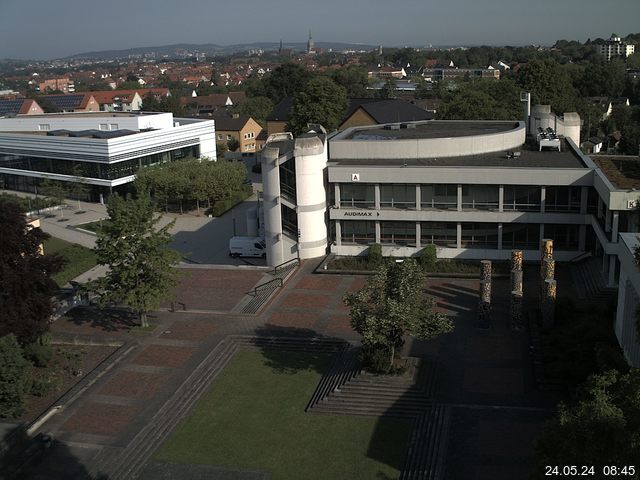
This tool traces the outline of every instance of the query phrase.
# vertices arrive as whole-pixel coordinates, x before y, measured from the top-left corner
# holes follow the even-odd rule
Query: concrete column
[[[335,195],[334,205],[336,208],[340,208],[340,201],[341,195],[340,184],[335,182],[334,187],[334,197]]]
[[[420,249],[421,247],[421,225],[419,221],[415,223],[416,235],[416,248]]]
[[[586,236],[587,226],[585,225],[580,225],[579,228],[579,240],[578,249],[581,251],[585,251],[586,245]]]
[[[606,211],[605,218],[605,232],[610,232],[611,230],[611,221],[612,219],[611,210],[607,209]]]
[[[498,210],[499,212],[503,212],[504,210],[504,185],[499,185],[499,203]],[[500,227],[501,229],[501,224]]]
[[[457,240],[456,245],[459,250],[461,247],[462,228],[461,224],[459,221],[457,224]]]
[[[607,262],[608,256],[605,252],[604,254],[604,245],[603,248],[603,252],[602,261],[601,272],[604,273],[607,271]]]
[[[542,186],[540,190],[541,197],[540,204],[540,212],[543,213],[545,212],[546,196],[546,187],[544,186]]]
[[[462,186],[463,185],[459,184],[457,186],[457,211],[462,211]]]
[[[420,211],[421,209],[421,188],[420,184],[417,184],[415,187],[416,193],[415,191],[416,203],[415,207],[417,211]]]
[[[376,221],[375,224],[375,243],[381,244],[381,230],[380,221]]]
[[[590,187],[582,186],[581,189],[580,210],[580,214],[585,214],[587,213],[588,201],[588,188]]]
[[[617,258],[616,255],[609,255],[609,265],[608,278],[608,282],[607,286],[610,287],[615,287],[616,285],[615,279],[616,263]]]
[[[603,203],[600,197],[598,195],[597,204],[597,217],[598,219],[602,217],[603,213]]]
[[[374,188],[374,197],[375,209],[378,210],[380,209],[380,196],[381,198],[380,189],[380,185],[375,183]]]
[[[334,221],[335,229],[335,237],[336,235],[335,241],[337,246],[341,246],[341,223],[339,220],[335,220],[337,221]]]
[[[544,235],[544,224],[540,224],[540,229],[539,240],[538,244],[540,245],[542,244],[542,240],[545,238]],[[542,248],[540,247],[539,246],[539,251],[542,252]]]
[[[498,250],[502,250],[503,248],[503,237],[502,239],[503,231],[503,225],[502,223],[498,223]]]
[[[621,214],[617,211],[613,211],[612,214],[612,234],[611,239],[612,243],[617,243],[618,241],[619,216]]]

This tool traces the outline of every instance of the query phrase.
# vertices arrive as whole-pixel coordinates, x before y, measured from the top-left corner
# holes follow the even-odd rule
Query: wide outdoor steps
[[[601,263],[603,261],[599,258],[591,258],[578,263],[571,266],[571,273],[578,297],[581,299],[597,303],[606,303],[616,295],[616,289],[611,287],[607,287],[605,278],[601,270]]]
[[[444,458],[447,447],[447,441],[451,415],[451,406],[436,404],[429,411],[416,417],[408,448],[405,457],[403,468],[399,480],[439,480],[444,479]]]
[[[255,290],[247,294],[248,299],[242,304],[239,314],[256,314],[269,300],[275,291],[282,286],[290,274],[297,268],[298,264],[296,263],[291,263],[272,273],[270,277],[261,284],[257,286]],[[282,285],[278,282],[272,281],[277,279],[282,280]]]
[[[404,376],[385,376],[362,372],[351,373],[345,382],[339,382],[322,397],[307,409],[313,413],[374,416],[387,416],[407,418],[413,418],[431,408],[433,401],[433,394],[437,380],[437,364],[426,361],[422,362],[417,359],[410,359],[412,363]]]

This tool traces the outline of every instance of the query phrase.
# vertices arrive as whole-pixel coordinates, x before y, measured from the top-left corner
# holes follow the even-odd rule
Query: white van
[[[266,258],[266,247],[264,238],[260,237],[247,237],[235,236],[230,239],[229,244],[229,255],[233,257],[259,257]]]

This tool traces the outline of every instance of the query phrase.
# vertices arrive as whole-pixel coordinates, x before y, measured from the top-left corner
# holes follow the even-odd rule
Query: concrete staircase
[[[400,476],[400,480],[439,480],[444,478],[444,467],[448,433],[451,415],[451,406],[435,404],[430,410],[416,417],[405,459],[403,469]]]
[[[571,274],[577,294],[580,299],[599,304],[604,304],[608,302],[616,295],[617,288],[607,287],[604,275],[601,271],[601,258],[591,258],[575,264],[571,265]]]
[[[295,271],[299,264],[296,262],[292,262],[285,265],[280,268],[276,268],[264,282],[254,288],[254,290],[246,294],[244,299],[240,303],[234,313],[247,314],[256,314],[269,300],[276,291],[283,286],[290,275]]]

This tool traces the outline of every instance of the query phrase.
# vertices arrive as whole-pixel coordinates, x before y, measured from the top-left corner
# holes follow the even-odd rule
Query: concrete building
[[[635,46],[622,41],[620,37],[613,33],[612,36],[602,44],[598,44],[598,53],[604,57],[609,62],[612,58],[619,57],[625,58],[634,54]]]
[[[210,120],[176,118],[170,113],[137,114],[125,113],[68,113],[64,114],[49,114],[0,119],[0,188],[34,192],[43,178],[67,182],[81,181],[90,187],[90,199],[94,201],[102,200],[113,191],[127,192],[138,168],[190,157],[198,158],[205,157],[216,159],[215,124]]]

